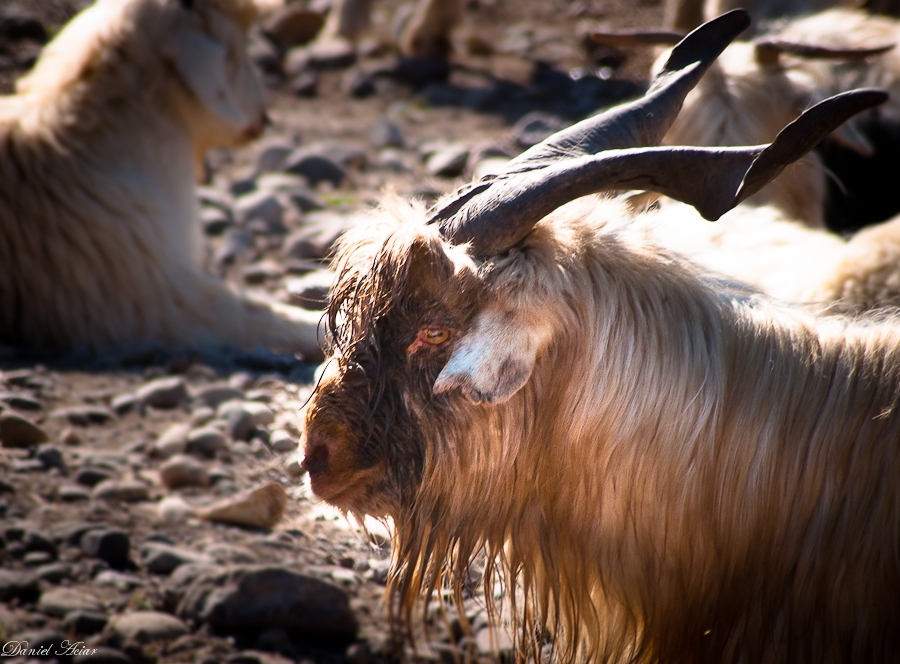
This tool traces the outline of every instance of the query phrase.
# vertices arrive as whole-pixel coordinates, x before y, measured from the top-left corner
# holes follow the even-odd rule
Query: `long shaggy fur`
[[[526,239],[506,255],[480,263],[408,214],[356,231],[343,243],[336,309],[349,315],[368,305],[378,312],[365,331],[340,315],[332,317],[333,335],[378,338],[379,361],[363,373],[381,378],[398,426],[374,442],[362,421],[341,414],[374,407],[339,369],[322,380],[307,418],[307,453],[323,463],[310,471],[314,490],[338,488],[364,447],[379,459],[371,476],[355,476],[331,502],[356,513],[388,512],[396,523],[392,588],[408,612],[419,594],[447,582],[459,595],[468,565],[481,550],[488,553],[487,598],[497,571],[505,580],[505,597],[516,605],[523,656],[542,634],[551,633],[560,661],[659,662],[888,662],[900,659],[900,558],[896,553],[900,535],[900,332],[895,321],[876,323],[813,315],[785,308],[751,289],[728,283],[652,243],[616,203],[591,200],[568,205],[542,221]],[[453,330],[450,346],[410,353],[421,325]],[[388,475],[376,469],[404,467],[411,449],[422,469]],[[396,285],[383,286],[392,271],[381,266],[407,265]],[[344,344],[342,362],[351,366],[355,351]],[[372,283],[375,291],[391,300],[367,301]],[[325,434],[340,419],[341,436]],[[338,455],[347,466],[328,465]]]
[[[177,345],[271,346],[316,354],[317,315],[239,294],[201,271],[198,209],[194,190],[195,172],[208,148],[243,143],[262,132],[265,109],[263,91],[246,53],[246,32],[258,8],[252,0],[196,0],[189,10],[176,0],[102,0],[75,18],[45,50],[32,72],[18,82],[16,95],[0,98],[0,343],[45,348],[101,348],[148,341]]]

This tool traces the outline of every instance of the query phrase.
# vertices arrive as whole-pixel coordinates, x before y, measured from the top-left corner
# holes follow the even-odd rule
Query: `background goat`
[[[248,347],[263,345],[317,355],[317,314],[249,298],[199,270],[199,213],[193,185],[205,152],[212,147],[237,145],[261,134],[265,118],[264,93],[245,50],[246,33],[258,10],[253,0],[102,0],[75,18],[45,49],[32,72],[18,82],[16,95],[0,99],[0,343],[38,347],[102,347],[147,341],[183,345],[209,344]]]
[[[448,580],[458,591],[474,553],[488,550],[487,586],[501,570],[511,600],[520,592],[522,646],[550,627],[564,662],[580,654],[598,661],[891,661],[900,655],[898,624],[900,494],[892,478],[900,468],[900,328],[810,317],[732,287],[632,232],[629,216],[617,202],[583,201],[553,210],[592,191],[633,186],[659,189],[715,218],[753,192],[851,112],[885,97],[876,93],[852,95],[815,107],[767,149],[655,149],[685,94],[747,20],[736,12],[703,27],[677,47],[646,98],[578,124],[519,156],[504,173],[466,188],[431,211],[390,203],[378,222],[347,235],[338,258],[339,277],[328,316],[333,354],[307,412],[305,464],[315,493],[349,512],[395,518],[393,587],[408,612],[417,593]]]

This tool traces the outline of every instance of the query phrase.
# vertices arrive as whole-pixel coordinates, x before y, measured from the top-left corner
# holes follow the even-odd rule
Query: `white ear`
[[[226,48],[197,29],[182,27],[168,35],[162,48],[164,56],[171,61],[184,84],[210,111],[232,126],[242,129],[250,120],[237,104],[231,91],[226,73]]]
[[[511,312],[487,312],[479,314],[469,332],[457,342],[449,360],[437,378],[433,388],[435,394],[458,389],[474,403],[501,403],[506,401],[526,384],[531,376],[538,353],[549,337],[550,331],[546,325],[527,325]]]

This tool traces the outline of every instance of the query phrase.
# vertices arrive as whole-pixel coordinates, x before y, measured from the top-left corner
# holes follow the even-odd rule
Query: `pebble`
[[[90,467],[82,467],[74,474],[74,479],[78,484],[89,487],[93,487],[102,482],[113,478],[112,474],[106,470]]]
[[[282,250],[283,258],[310,259],[324,259],[329,255],[335,242],[340,235],[359,223],[359,217],[341,214],[331,211],[323,211],[307,215],[301,228],[290,233],[285,239]]]
[[[104,407],[92,405],[79,405],[54,409],[49,416],[53,419],[63,419],[74,425],[81,426],[87,426],[91,424],[102,424],[115,418],[115,414],[109,409]]]
[[[56,494],[59,499],[64,502],[76,502],[90,500],[91,494],[89,490],[83,486],[75,484],[64,484],[58,486],[56,490]]]
[[[149,499],[149,487],[144,483],[134,480],[105,480],[94,487],[92,493],[92,498],[111,501],[135,502]]]
[[[278,263],[274,261],[264,260],[245,266],[242,270],[242,277],[245,283],[252,285],[258,285],[280,278],[284,273],[284,268]]]
[[[258,142],[257,149],[255,172],[258,175],[280,170],[287,156],[296,148],[295,141],[289,139],[284,137],[271,137]],[[263,189],[259,181],[257,179],[257,188]]]
[[[275,627],[283,629],[296,638],[304,635],[346,642],[354,641],[359,627],[345,592],[335,586],[284,567],[272,566],[256,566],[223,571],[212,571],[199,575],[188,588],[176,612],[185,620],[208,624],[213,629],[227,632],[235,630],[260,632]]]
[[[319,76],[317,72],[311,71],[303,71],[302,67],[291,79],[288,85],[288,90],[297,97],[311,98],[317,96],[318,92]],[[303,66],[307,63],[304,59]]]
[[[191,455],[197,456],[210,459],[215,457],[217,453],[228,449],[228,441],[225,435],[218,429],[212,426],[206,426],[200,428],[194,429],[189,432],[187,438],[186,452]]]
[[[229,214],[221,209],[212,207],[203,207],[200,213],[200,221],[204,234],[210,236],[218,236],[224,233],[233,223]]]
[[[182,453],[187,449],[187,438],[191,428],[190,424],[178,423],[171,426],[162,433],[154,443],[151,449],[152,456],[164,459],[170,457],[175,454]]]
[[[138,577],[113,570],[104,570],[95,576],[93,580],[93,585],[106,586],[112,586],[123,592],[128,592],[135,588],[145,585],[144,581]]]
[[[4,404],[10,408],[20,410],[40,410],[42,407],[41,402],[27,395],[7,392],[0,393],[0,407]]]
[[[295,479],[303,476],[306,472],[305,467],[302,465],[303,457],[302,453],[289,458],[285,465],[285,469],[288,475]]]
[[[157,516],[159,520],[165,523],[176,523],[183,522],[194,514],[193,508],[189,505],[179,496],[168,496],[159,502],[157,506]]]
[[[452,145],[433,153],[426,159],[425,166],[425,172],[432,176],[450,178],[461,176],[466,166],[469,155],[469,148],[462,145]]]
[[[202,206],[207,207],[215,207],[229,214],[233,203],[232,198],[225,192],[214,187],[204,186],[200,186],[196,188],[197,196]]]
[[[356,52],[354,46],[350,42],[342,40],[329,40],[314,43],[306,47],[309,68],[317,70],[324,70],[343,69],[352,65],[356,59]]]
[[[160,467],[159,471],[161,480],[164,486],[171,490],[186,487],[206,487],[210,485],[209,475],[204,465],[192,457],[184,454],[177,454],[165,461]]]
[[[0,440],[4,447],[17,448],[29,447],[49,440],[47,433],[39,426],[21,414],[8,410],[0,413]]]
[[[123,652],[114,648],[103,646],[92,646],[89,653],[75,655],[72,660],[72,664],[135,664],[133,660]]]
[[[262,220],[268,228],[283,228],[284,207],[276,195],[268,191],[254,191],[237,198],[235,205],[235,218],[238,224],[244,226],[255,220]]]
[[[108,620],[106,616],[102,613],[83,610],[75,610],[66,614],[60,626],[68,632],[72,632],[79,635],[89,635],[99,633],[106,627]]]
[[[201,427],[207,424],[215,418],[215,411],[213,408],[206,406],[200,406],[193,409],[191,413],[190,422],[191,427],[194,428]]]
[[[234,387],[227,383],[215,382],[217,383],[208,384],[193,390],[191,396],[194,401],[204,404],[212,408],[216,408],[226,401],[243,398],[243,390]]]
[[[118,416],[122,416],[134,410],[140,402],[136,394],[130,393],[124,393],[113,398],[110,405],[113,412]]]
[[[330,291],[335,281],[335,273],[325,270],[315,270],[301,277],[289,280],[286,284],[286,289],[289,303],[306,309],[321,310],[327,307]]]
[[[57,468],[64,470],[66,466],[63,454],[59,448],[49,444],[43,444],[38,447],[35,457],[48,469],[53,468]]]
[[[87,556],[103,560],[115,569],[121,569],[129,563],[130,545],[130,537],[125,531],[114,529],[88,530],[80,539],[80,548]]]
[[[70,563],[58,562],[52,562],[37,568],[34,572],[35,576],[38,580],[45,581],[52,584],[58,584],[64,580],[69,580],[73,578],[73,567]]]
[[[107,528],[103,523],[84,522],[79,521],[71,522],[67,521],[55,525],[51,527],[49,533],[53,541],[62,544],[79,547],[81,540],[86,533],[92,530],[101,530]]]
[[[228,497],[206,507],[197,510],[197,516],[212,521],[224,522],[241,526],[270,529],[279,522],[284,512],[287,502],[287,493],[281,485],[276,483],[271,483],[260,488],[234,496]]]
[[[87,611],[101,613],[105,610],[103,604],[85,588],[57,587],[44,591],[41,595],[37,605],[37,610],[48,615],[61,618],[74,611]]]
[[[222,543],[217,543],[205,548],[204,553],[213,558],[218,564],[254,564],[259,562],[258,557],[251,551],[244,547]]]
[[[34,574],[15,570],[0,569],[0,602],[9,602],[13,600],[18,600],[24,602],[30,602],[37,598],[39,591],[38,579]]]
[[[215,264],[220,267],[227,266],[239,262],[251,260],[256,256],[256,250],[254,246],[254,238],[253,233],[248,230],[239,228],[229,228],[224,234],[222,243],[216,252],[213,259]]]
[[[402,148],[405,143],[403,134],[397,125],[392,122],[385,116],[379,116],[371,127],[369,134],[369,139],[373,146],[377,148],[393,147]]]
[[[271,433],[269,441],[270,447],[275,451],[281,453],[286,453],[296,451],[299,442],[288,432],[282,429],[277,429]]]
[[[189,563],[196,564],[211,564],[215,561],[211,556],[197,553],[189,550],[157,542],[148,542],[141,546],[139,554],[142,564],[151,572],[157,574],[168,574],[181,565]]]
[[[318,154],[307,148],[298,148],[285,160],[284,171],[302,176],[314,187],[323,182],[329,182],[335,187],[340,187],[349,177],[344,167],[328,155]]]
[[[177,376],[154,379],[144,384],[137,390],[136,395],[140,401],[148,406],[165,409],[177,407],[187,400],[188,396],[187,386],[184,378]]]
[[[109,627],[110,631],[123,642],[133,641],[140,643],[146,643],[162,640],[172,640],[185,635],[190,631],[184,622],[171,614],[154,611],[138,611],[111,618]]]

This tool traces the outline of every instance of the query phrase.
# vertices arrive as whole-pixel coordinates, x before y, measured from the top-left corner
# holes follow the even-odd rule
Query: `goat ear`
[[[174,66],[181,80],[187,87],[207,109],[232,126],[239,128],[244,127],[249,121],[248,117],[236,102],[229,85],[226,71],[227,65],[227,52],[225,47],[197,29],[185,27],[172,31],[167,37],[162,47],[163,54]]]
[[[433,388],[435,395],[457,389],[473,403],[504,403],[525,385],[531,376],[538,353],[549,334],[549,330],[533,329],[527,324],[521,325],[516,321],[518,317],[510,312],[482,312],[475,321],[470,331],[457,342],[449,360],[437,378]]]

